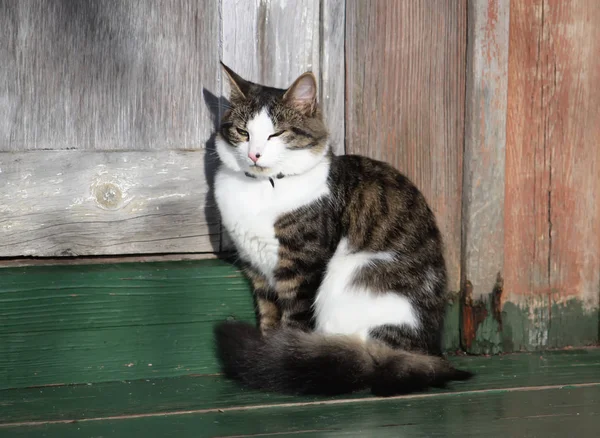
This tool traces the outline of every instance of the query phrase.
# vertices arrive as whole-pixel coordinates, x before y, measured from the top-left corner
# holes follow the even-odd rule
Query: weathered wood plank
[[[524,349],[563,346],[575,326],[583,327],[574,340],[578,345],[598,342],[598,318],[600,274],[600,192],[598,139],[600,135],[600,5],[596,0],[583,0],[575,2],[512,0],[510,15],[511,24],[510,39],[506,170],[505,243],[505,263],[504,330],[509,332],[505,340],[507,349]],[[583,317],[593,322],[582,325]],[[561,307],[573,311],[556,312]]]
[[[465,138],[463,177],[462,225],[463,259],[462,273],[463,279],[462,325],[461,330],[463,348],[472,353],[498,353],[501,349],[500,321],[504,252],[504,189],[506,142],[506,122],[508,75],[509,1],[497,0],[469,1]],[[487,330],[486,342],[480,344],[477,340],[477,331],[483,323],[481,330]]]
[[[302,0],[291,2],[266,2],[259,0],[222,0],[222,31],[223,45],[221,54],[223,61],[244,77],[250,80],[281,88],[288,87],[299,74],[308,69],[319,72],[319,0]]]
[[[216,260],[188,262],[78,266],[56,266],[0,269],[0,388],[6,388],[63,383],[79,383],[173,376],[197,373],[214,373],[219,371],[213,352],[212,330],[215,322],[231,318],[246,320],[254,320],[253,302],[247,282],[240,272],[228,263]]]
[[[39,149],[93,149],[97,150],[202,149],[212,130],[210,112],[203,99],[203,88],[218,93],[219,27],[219,1],[196,2],[184,0],[155,1],[149,0],[54,1],[50,2],[2,0],[0,4],[0,128],[0,151]]]
[[[235,383],[218,376],[186,376],[164,379],[121,381],[84,385],[51,386],[1,391],[2,408],[0,412],[0,423],[60,420],[79,420],[87,418],[100,418],[115,415],[130,415],[174,412],[204,409],[218,409],[284,405],[290,403],[304,403],[348,400],[349,403],[371,397],[368,392],[357,393],[352,396],[324,397],[313,397],[275,394],[242,389]],[[523,387],[540,387],[600,383],[597,370],[600,365],[600,349],[578,351],[525,354],[485,357],[451,357],[450,360],[462,368],[477,371],[477,378],[470,381],[453,384],[448,388],[431,390],[426,396],[441,395],[451,392],[493,391]],[[110,394],[112,401],[108,404],[101,394]]]
[[[41,258],[25,257],[2,259],[0,261],[0,268],[11,267],[44,266],[57,266],[66,265],[70,266],[83,265],[92,265],[140,262],[138,263],[157,262],[192,261],[199,260],[209,260],[216,259],[220,257],[227,257],[233,255],[226,253],[173,253],[171,254],[130,255],[104,256],[56,257]]]
[[[220,260],[205,260],[189,262],[170,262],[143,264],[131,264],[127,263],[110,265],[35,267],[2,270],[2,285],[0,289],[0,335],[19,333],[47,333],[53,331],[67,331],[92,330],[116,327],[128,327],[205,322],[214,322],[232,316],[248,318],[254,316],[250,291],[244,276],[234,267]]]
[[[208,188],[204,173],[204,151],[140,151],[136,152],[32,151],[23,153],[0,153],[0,175],[2,182],[0,197],[0,257],[28,256],[45,257],[83,255],[104,255],[183,252],[213,252],[219,250],[219,220],[216,206],[207,199]]]
[[[465,1],[436,1],[430,0],[408,1],[385,0],[371,1],[348,0],[347,4],[346,39],[347,85],[346,152],[366,155],[389,162],[407,174],[425,194],[438,218],[445,242],[451,289],[458,292],[460,285],[462,155],[464,131],[464,97],[465,87],[467,10]]]
[[[330,133],[330,140],[334,153],[339,154],[345,153],[345,12],[346,0],[321,0],[321,13],[320,22],[322,27],[321,31],[320,66],[320,99],[323,109],[323,114]]]
[[[219,369],[212,351],[213,345],[211,335],[214,322],[204,321],[184,324],[146,325],[88,330],[84,327],[74,330],[47,332],[14,333],[0,336],[0,389],[55,384],[79,384],[104,381],[144,379],[159,377],[171,377],[191,374],[218,373]]]
[[[68,422],[0,427],[0,432],[12,437],[32,436],[65,438],[87,436],[198,437],[200,430],[203,437],[236,437],[281,436],[307,437],[324,436],[386,437],[411,436],[475,437],[480,436],[530,436],[559,437],[572,436],[574,430],[580,436],[595,436],[600,423],[600,384],[580,387],[536,389],[524,388],[512,391],[495,391],[419,398],[377,399],[368,401],[351,400],[340,403],[314,403],[283,406],[264,406],[254,409],[220,409],[180,412],[169,415],[159,414],[148,416],[123,416]],[[112,401],[110,395],[99,394],[109,405]]]
[[[279,2],[267,2],[260,0],[222,0],[222,39],[223,43],[221,56],[224,62],[244,77],[255,82],[282,88],[288,87],[303,71],[312,70],[320,79],[320,98],[324,104],[337,154],[343,152],[343,123],[339,121],[344,117],[343,100],[343,21],[343,0],[326,1],[322,6],[320,0],[302,0]],[[227,96],[227,83],[223,90]]]

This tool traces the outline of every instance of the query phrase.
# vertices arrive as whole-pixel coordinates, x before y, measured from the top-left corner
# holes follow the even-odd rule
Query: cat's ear
[[[313,113],[316,108],[317,100],[317,85],[315,75],[311,72],[306,72],[297,78],[284,94],[284,102],[303,113],[309,115]]]
[[[247,81],[240,76],[236,73],[230,68],[222,62],[220,63],[225,73],[229,80],[230,86],[230,100],[234,101],[238,100],[242,100],[246,99],[250,86],[250,82]]]

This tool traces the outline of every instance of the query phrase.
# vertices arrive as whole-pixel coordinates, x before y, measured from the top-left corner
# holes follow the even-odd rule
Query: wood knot
[[[121,189],[116,185],[112,183],[102,183],[97,185],[94,189],[94,193],[96,201],[101,207],[108,209],[115,209],[119,208],[122,203],[123,199],[123,195]]]

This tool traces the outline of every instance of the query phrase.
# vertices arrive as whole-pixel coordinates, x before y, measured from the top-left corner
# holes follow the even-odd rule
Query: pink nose
[[[248,156],[252,161],[252,162],[256,163],[260,157],[261,156],[260,153],[253,153],[249,152],[248,155]]]

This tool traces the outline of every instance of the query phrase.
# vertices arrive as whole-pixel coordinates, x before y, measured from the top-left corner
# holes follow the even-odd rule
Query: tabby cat
[[[328,133],[317,100],[316,78],[309,72],[302,74],[286,91],[246,81],[223,64],[231,85],[230,106],[224,114],[215,145],[221,164],[215,179],[215,195],[224,225],[232,239],[254,289],[260,327],[240,322],[224,322],[215,327],[217,353],[225,375],[258,389],[307,394],[338,394],[369,388],[375,395],[394,395],[444,385],[447,381],[468,379],[473,374],[453,368],[442,356],[441,337],[446,301],[446,272],[439,229],[423,195],[410,180],[386,163],[355,155],[334,156],[328,142]]]

